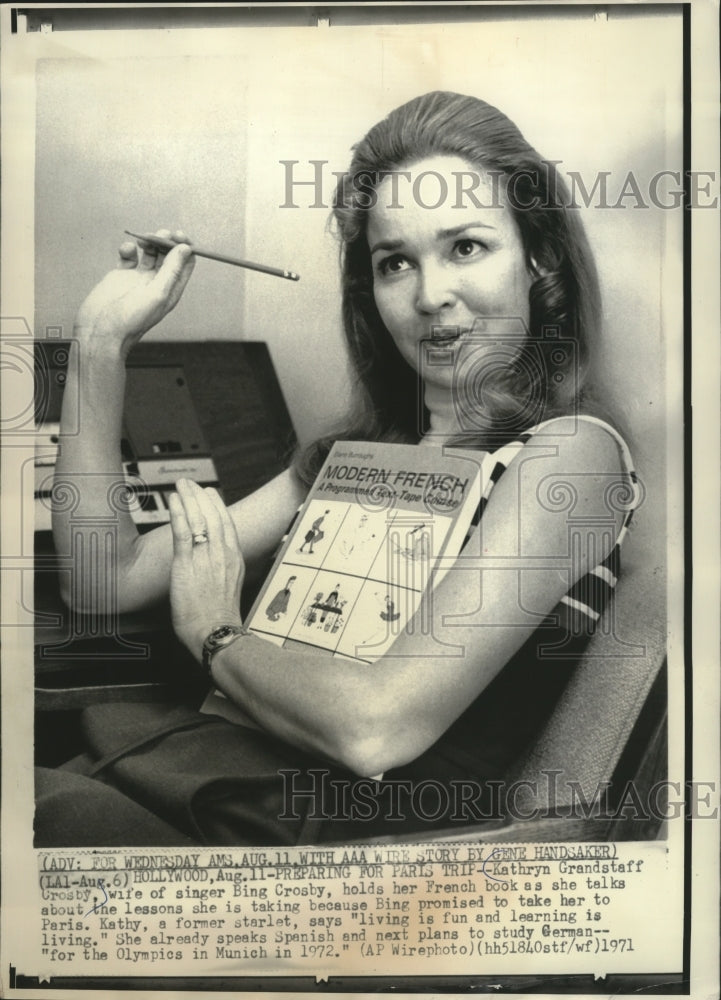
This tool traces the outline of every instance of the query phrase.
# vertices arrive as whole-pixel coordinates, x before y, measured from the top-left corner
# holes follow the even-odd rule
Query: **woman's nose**
[[[451,275],[447,269],[437,264],[428,264],[419,269],[416,303],[417,310],[426,314],[435,314],[453,305],[456,300],[456,292],[454,288]]]

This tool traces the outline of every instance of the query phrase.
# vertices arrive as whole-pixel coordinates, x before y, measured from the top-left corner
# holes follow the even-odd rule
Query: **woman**
[[[193,255],[181,232],[166,257],[146,244],[120,246],[120,266],[100,283],[80,308],[75,333],[84,362],[66,387],[64,406],[79,413],[80,436],[64,438],[57,470],[57,484],[78,482],[82,510],[119,519],[118,550],[103,570],[114,579],[122,611],[137,608],[170,593],[175,631],[219,688],[249,716],[247,729],[181,709],[100,707],[89,730],[95,763],[84,770],[105,783],[63,775],[111,803],[115,817],[128,816],[119,836],[67,816],[66,802],[79,796],[51,792],[54,833],[44,832],[49,809],[39,795],[37,841],[83,843],[288,843],[338,839],[479,819],[489,781],[504,774],[551,709],[617,575],[618,550],[631,510],[608,512],[608,486],[633,476],[626,448],[607,423],[577,417],[599,325],[599,295],[591,253],[562,181],[501,112],[474,98],[434,92],[395,110],[357,145],[349,173],[339,182],[334,213],[342,242],[343,320],[360,393],[350,425],[307,450],[291,469],[228,510],[215,492],[181,479],[171,500],[171,526],[140,536],[126,512],[112,510],[110,485],[118,479],[124,357],[135,342],[176,305],[193,270]],[[283,650],[244,632],[238,608],[245,569],[271,553],[335,438],[378,439],[436,447],[451,442],[494,453],[479,526],[458,563],[433,593],[431,634],[404,631],[384,658],[371,665]],[[385,775],[371,786],[376,802],[367,809],[318,811],[315,782],[320,769],[338,780]],[[69,551],[70,521],[58,508],[54,523],[58,551]],[[394,779],[409,801],[386,809],[381,800]],[[97,587],[80,607],[99,611],[112,587]],[[431,782],[441,804],[432,808],[414,793]],[[446,791],[465,781],[464,808]],[[582,517],[569,521],[569,490]]]

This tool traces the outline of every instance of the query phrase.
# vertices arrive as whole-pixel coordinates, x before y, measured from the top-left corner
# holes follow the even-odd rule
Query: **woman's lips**
[[[422,340],[424,359],[421,363],[433,367],[454,365],[457,354],[460,349],[460,342],[469,331],[459,326],[448,326],[432,327],[430,338]]]
[[[443,345],[458,340],[465,331],[460,326],[438,326],[431,329],[431,343],[435,345]]]

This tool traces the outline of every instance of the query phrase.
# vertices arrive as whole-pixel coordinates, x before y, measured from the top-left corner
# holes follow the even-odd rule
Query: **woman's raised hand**
[[[240,609],[240,595],[245,572],[245,565],[234,524],[228,510],[216,490],[212,488],[203,489],[191,480],[182,479],[177,482],[177,493],[171,494],[169,504],[174,546],[174,556],[171,570],[170,595],[173,625],[178,638],[200,659],[204,639],[211,630],[221,624],[241,624]]]
[[[124,355],[150,329],[166,316],[177,304],[194,268],[195,258],[183,233],[158,230],[157,235],[176,241],[177,245],[167,253],[143,241],[126,241],[119,247],[120,265],[107,274],[90,293],[80,307],[75,323],[75,335],[81,337],[88,336],[98,343],[116,344]]]

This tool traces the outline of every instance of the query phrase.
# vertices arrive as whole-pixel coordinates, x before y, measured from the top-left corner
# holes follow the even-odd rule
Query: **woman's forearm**
[[[383,756],[389,727],[384,706],[389,703],[382,689],[387,682],[379,665],[352,662],[313,652],[297,652],[279,648],[260,638],[249,634],[219,652],[213,658],[213,679],[230,700],[243,707],[261,727],[303,750],[342,764],[357,773],[367,775],[377,774],[388,765]]]
[[[71,559],[71,571],[61,573],[63,596],[80,610],[109,612],[114,608],[108,605],[122,584],[123,566],[130,563],[138,534],[128,509],[120,446],[125,380],[124,361],[116,344],[94,342],[91,334],[78,330],[71,346],[61,417],[59,447],[53,494],[53,533],[57,554]]]

